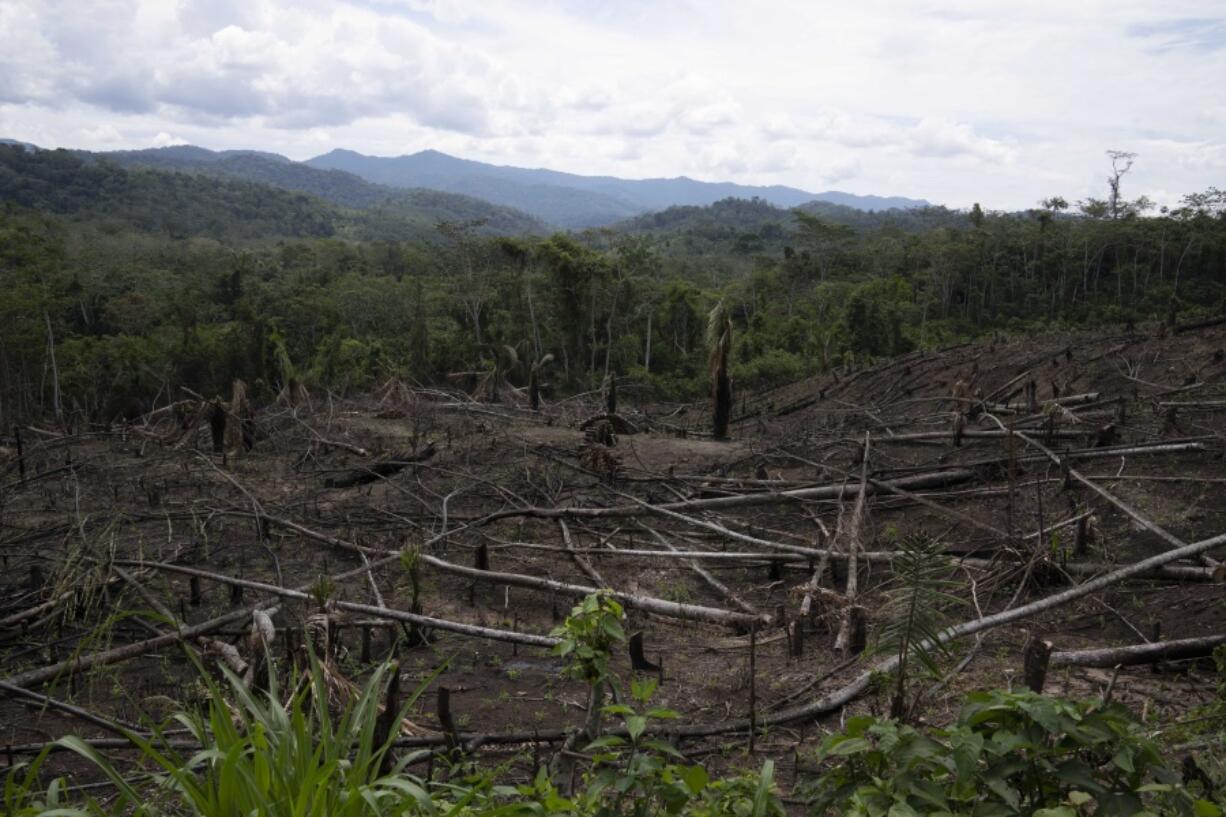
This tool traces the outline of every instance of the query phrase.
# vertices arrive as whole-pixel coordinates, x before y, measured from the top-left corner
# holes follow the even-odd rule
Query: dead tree
[[[713,404],[713,437],[718,440],[727,439],[733,399],[729,369],[729,361],[732,345],[732,325],[730,315],[722,300],[711,311],[707,327],[708,369],[711,385]]]

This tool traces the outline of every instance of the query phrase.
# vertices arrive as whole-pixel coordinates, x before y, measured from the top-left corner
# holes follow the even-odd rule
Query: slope
[[[321,198],[278,185],[241,179],[231,173],[200,168],[247,166],[268,174],[277,162],[248,153],[211,160],[185,172],[136,165],[121,167],[93,154],[66,151],[30,150],[14,146],[0,146],[0,200],[62,216],[178,238],[206,236],[225,241],[245,241],[287,237],[345,236],[363,240],[431,240],[437,238],[436,225],[441,221],[461,222],[482,221],[483,233],[514,234],[539,231],[543,225],[530,217],[474,199],[427,190],[393,191],[361,210],[343,208]],[[368,184],[358,179],[340,178],[332,193],[337,197],[345,184],[353,192]],[[320,172],[286,161],[289,175],[306,172],[297,178],[314,181],[306,175]],[[184,158],[162,157],[166,169]]]
[[[374,183],[342,170],[321,169],[293,161],[278,154],[249,151],[213,151],[193,146],[175,146],[166,148],[93,154],[80,152],[86,157],[106,159],[126,167],[150,167],[246,180],[310,194],[340,206],[365,210],[377,206],[384,213],[397,213],[416,223],[432,225],[438,221],[484,221],[488,231],[504,234],[514,234],[545,231],[546,225],[525,213],[465,195],[418,188],[409,190]]]

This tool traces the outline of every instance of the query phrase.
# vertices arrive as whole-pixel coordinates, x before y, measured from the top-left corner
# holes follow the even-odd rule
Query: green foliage
[[[962,586],[950,578],[953,567],[952,561],[944,555],[938,542],[921,534],[905,537],[899,545],[899,554],[892,563],[893,580],[886,590],[882,613],[884,624],[877,636],[874,652],[893,654],[897,660],[894,695],[891,708],[895,717],[904,717],[907,713],[906,693],[912,661],[933,677],[939,674],[939,659],[948,657],[946,648],[938,636],[949,623],[948,611],[965,605],[965,601],[955,594]]]
[[[1181,746],[1206,775],[1211,786],[1226,794],[1226,645],[1215,649],[1213,656],[1217,673],[1215,690],[1211,700],[1191,709],[1185,718],[1164,733],[1165,742]]]
[[[673,813],[692,796],[700,792],[702,788],[687,786],[685,774],[678,775],[670,768],[671,762],[684,758],[668,743],[648,737],[645,733],[652,721],[675,719],[678,713],[665,709],[647,709],[641,713],[627,703],[603,706],[603,713],[620,717],[628,736],[623,738],[617,735],[606,735],[588,745],[584,751],[593,753],[593,767],[587,778],[583,801],[590,807],[598,806],[602,800],[609,800],[602,813],[648,815],[664,812]],[[655,681],[632,681],[632,698],[641,705],[646,705],[655,691]],[[697,776],[694,772],[689,779],[697,783]]]
[[[377,741],[380,707],[393,665],[381,665],[339,711],[331,707],[330,683],[318,662],[313,661],[306,677],[291,684],[296,691],[284,705],[274,677],[268,693],[253,692],[229,671],[222,686],[202,675],[208,694],[206,710],[180,713],[170,720],[203,746],[188,756],[177,752],[169,735],[157,730],[151,741],[131,734],[145,772],[122,771],[83,740],[66,736],[55,745],[78,754],[102,772],[117,794],[108,804],[89,798],[70,798],[61,779],[42,790],[37,780],[51,746],[27,766],[9,770],[4,782],[3,813],[15,817],[102,817],[106,815],[165,815],[297,817],[389,817],[393,815],[476,817],[601,817],[668,814],[695,817],[781,817],[784,813],[773,785],[773,765],[768,761],[759,774],[713,779],[702,766],[685,764],[670,744],[643,736],[648,722],[676,718],[676,712],[649,707],[655,682],[636,682],[632,688],[634,699],[644,710],[642,714],[629,707],[608,707],[608,714],[621,716],[632,737],[619,743],[605,740],[588,749],[597,753],[582,790],[572,799],[560,796],[543,768],[530,785],[497,785],[500,770],[452,776],[449,782],[427,782],[406,771],[426,753],[402,755],[384,774],[384,759],[397,732]],[[403,719],[433,677],[424,680],[396,715]]]
[[[875,356],[892,356],[908,351],[911,345],[903,333],[903,326],[911,311],[912,291],[904,279],[898,277],[871,281],[857,287],[852,293],[848,303],[845,321],[852,349],[865,352]]]
[[[593,753],[592,767],[584,779],[585,787],[576,800],[580,812],[600,816],[653,817],[660,814],[712,817],[723,815],[742,817],[782,817],[785,813],[773,789],[773,762],[767,761],[758,777],[742,776],[714,781],[702,765],[689,765],[673,746],[647,734],[653,723],[676,719],[679,715],[673,710],[649,707],[658,683],[653,679],[635,679],[631,686],[631,698],[639,705],[617,704],[603,707],[604,714],[620,717],[627,736],[607,735],[591,743],[584,751]]]
[[[394,733],[382,742],[374,740],[390,666],[381,666],[339,712],[330,708],[329,682],[316,662],[285,705],[274,680],[268,693],[253,693],[230,672],[221,686],[206,678],[207,709],[177,714],[170,722],[201,743],[202,749],[183,756],[160,730],[149,740],[133,735],[144,772],[122,771],[82,740],[70,736],[57,743],[95,765],[114,786],[117,796],[107,804],[88,798],[70,798],[62,780],[42,790],[37,778],[50,750],[6,774],[3,797],[4,813],[17,817],[192,814],[207,817],[234,815],[455,815],[459,817],[650,817],[663,814],[693,817],[781,817],[786,813],[775,790],[771,760],[758,773],[715,779],[705,767],[688,763],[669,743],[652,736],[677,713],[651,705],[657,683],[640,679],[631,685],[631,703],[604,707],[604,714],[620,719],[624,734],[610,734],[585,747],[593,762],[575,796],[562,797],[543,768],[530,784],[499,785],[501,770],[458,776],[445,783],[424,781],[406,772],[420,754],[401,756],[386,775],[380,769]],[[844,730],[822,741],[823,771],[798,786],[814,815],[930,815],[1075,817],[1079,815],[1176,815],[1221,817],[1221,806],[1189,792],[1130,713],[1117,703],[1077,702],[1033,694],[997,691],[970,694],[956,722],[948,728],[920,730],[893,720],[862,716],[850,718]],[[432,677],[412,694],[397,716],[404,717]]]
[[[64,780],[56,779],[43,791],[39,785],[39,773],[53,747],[48,746],[28,765],[19,764],[9,770],[5,777],[3,790],[2,813],[8,817],[40,817],[44,815],[56,815],[60,817],[86,817],[88,812],[83,809],[71,807]]]
[[[1030,815],[1057,817],[1159,814],[1186,815],[1216,813],[1217,806],[1187,794],[1157,748],[1125,708],[1117,704],[1081,703],[1033,694],[996,691],[971,694],[952,728],[921,731],[895,721],[864,716],[849,719],[845,730],[824,740],[821,757],[829,763],[821,775],[805,783],[814,815]]]
[[[744,388],[760,388],[793,382],[800,379],[810,372],[810,368],[800,356],[778,349],[771,349],[766,352],[745,362],[738,362],[733,368],[733,379]]]
[[[68,151],[29,151],[0,144],[0,199],[63,215],[98,218],[106,222],[178,238],[200,235],[254,239],[276,236],[326,236],[336,232],[339,214],[332,207],[308,196],[267,186],[147,170],[126,170],[107,163],[88,163]]]
[[[595,389],[607,371],[628,374],[639,397],[693,400],[710,387],[703,331],[710,308],[723,301],[735,341],[728,357],[732,380],[750,389],[770,386],[838,365],[966,340],[1000,329],[1018,333],[1175,316],[1179,322],[1222,313],[1226,291],[1220,272],[1226,257],[1226,196],[1213,188],[1158,216],[1076,217],[1057,196],[1024,213],[980,212],[974,216],[938,209],[867,214],[814,203],[788,212],[759,201],[726,200],[706,208],[676,208],[613,231],[508,239],[490,232],[537,230],[457,197],[429,191],[388,191],[354,178],[261,156],[180,149],[117,157],[129,170],[93,156],[0,147],[0,426],[43,419],[51,411],[50,338],[56,351],[67,421],[103,423],[149,409],[183,385],[208,396],[226,393],[235,377],[249,383],[256,404],[274,396],[289,371],[312,390],[359,391],[395,378],[476,387],[451,374],[490,370],[497,350],[513,347],[524,362],[555,355],[546,383],[538,371],[538,391],[569,392]],[[503,372],[512,386],[526,388],[530,369],[522,365]],[[365,209],[351,210],[288,189],[295,186]]]
[[[650,817],[661,814],[712,817],[782,817],[784,811],[772,788],[773,765],[769,760],[756,778],[738,777],[713,781],[702,766],[683,764],[684,758],[671,744],[650,735],[653,724],[677,719],[676,711],[649,705],[659,683],[654,679],[635,679],[631,683],[631,703],[619,703],[603,706],[593,715],[619,717],[626,736],[611,733],[595,739],[584,750],[592,755],[592,765],[584,778],[584,787],[573,800],[564,802],[574,813],[602,817]],[[588,595],[551,634],[562,639],[554,653],[571,659],[566,673],[600,691],[609,680],[608,660],[611,648],[625,640],[622,628],[623,608],[606,591]],[[541,775],[532,789],[522,788],[519,793],[534,793],[557,806],[556,794]],[[589,726],[589,734],[596,735],[601,730]]]
[[[308,678],[286,706],[281,703],[275,679],[267,693],[255,693],[228,671],[226,689],[208,680],[209,697],[207,712],[182,712],[173,719],[205,748],[190,756],[181,755],[159,731],[152,740],[130,735],[150,773],[135,782],[84,741],[70,736],[56,743],[82,756],[104,773],[119,795],[109,811],[96,801],[86,802],[84,813],[98,815],[121,812],[137,815],[187,813],[210,817],[239,814],[297,817],[347,815],[373,817],[407,812],[433,814],[439,811],[443,798],[432,796],[424,782],[404,771],[416,758],[413,754],[400,758],[389,775],[379,771],[394,734],[380,744],[374,741],[380,701],[388,680],[389,664],[379,667],[359,693],[339,712],[329,711],[329,685],[318,663],[312,663]],[[399,714],[402,718],[424,689],[424,684],[409,698]]]
[[[624,618],[623,606],[607,591],[601,591],[587,596],[573,608],[562,624],[552,630],[551,635],[562,640],[553,649],[554,654],[568,659],[567,675],[591,685],[604,681],[609,676],[609,659],[612,649],[626,639],[621,623]]]

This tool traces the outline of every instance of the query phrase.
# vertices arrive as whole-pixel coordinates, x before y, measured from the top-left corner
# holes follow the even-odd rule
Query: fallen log
[[[47,666],[30,670],[3,679],[14,686],[27,687],[55,679],[66,673],[71,674],[137,657],[177,643],[212,633],[233,623],[249,621],[254,610],[262,610],[272,615],[278,609],[269,601],[245,606],[209,620],[142,641],[83,656],[74,656]],[[338,582],[361,575],[369,570],[393,562],[400,558],[397,554],[353,570],[330,577],[333,582]],[[316,583],[312,582],[295,588],[300,592],[308,592]],[[452,533],[448,532],[435,537],[434,541]]]
[[[562,535],[566,550],[570,553],[575,564],[599,587],[609,587],[609,583],[604,578],[585,557],[577,553],[569,529],[564,520],[558,518],[557,522]]]
[[[857,604],[858,582],[858,555],[865,549],[862,540],[862,530],[866,498],[868,493],[868,471],[871,449],[871,433],[866,430],[861,455],[861,471],[859,488],[850,519],[845,526],[841,509],[835,536],[831,543],[831,551],[840,539],[846,539],[847,563],[844,609],[834,647],[846,657],[863,651],[866,624],[863,608]],[[816,591],[816,583],[811,588]]]
[[[682,511],[717,510],[790,501],[836,499],[841,496],[854,497],[861,489],[857,486],[847,486],[840,483],[806,488],[683,501],[656,505],[629,505],[600,508],[580,507],[549,508],[533,507],[512,509],[491,515],[490,520],[515,516],[529,516],[543,518],[598,518],[633,517],[646,511]],[[946,487],[974,480],[980,475],[975,469],[956,468],[938,472],[914,475],[887,481],[891,486],[913,490]],[[866,490],[873,494],[877,489],[870,484]]]
[[[698,605],[675,602],[611,589],[608,591],[625,606],[670,617],[742,627],[758,626],[771,623],[771,616],[764,614],[757,616]],[[423,550],[416,554],[421,563],[477,581],[523,587],[579,598],[598,592],[603,588],[564,583],[555,580],[518,574],[479,569],[456,564],[427,553]],[[377,565],[399,557],[379,550],[364,547],[348,541],[309,529],[288,519],[267,516],[268,521],[296,531],[307,537],[331,546],[357,553],[367,552],[383,556],[382,560],[371,564]]]
[[[878,443],[897,443],[931,441],[935,440],[939,441],[948,440],[951,434],[947,431],[934,431],[930,432],[914,432],[882,436],[878,439]],[[960,437],[968,439],[994,439],[1007,437],[1007,432],[992,430],[981,430],[967,429],[960,432]],[[1069,440],[1080,440],[1086,438],[1088,434],[1092,434],[1094,430],[1069,430],[1065,429],[1043,434],[1054,439]]]
[[[1155,568],[1205,553],[1214,548],[1226,545],[1226,534],[1221,534],[1131,564],[1029,604],[986,616],[947,628],[936,636],[936,640],[943,643],[1024,619],[1036,614],[1048,611]],[[812,718],[835,711],[856,698],[871,685],[873,677],[882,672],[891,672],[897,668],[898,656],[891,656],[878,663],[845,686],[810,703],[772,713],[761,720],[762,725],[772,725]],[[680,734],[697,734],[688,730],[676,730]],[[743,728],[748,728],[748,719],[744,719]]]
[[[609,589],[609,593],[625,606],[669,617],[740,627],[762,626],[770,623],[771,617],[766,614],[752,615],[699,605],[676,602]],[[570,584],[550,579],[510,573],[480,570],[453,563],[425,553],[418,553],[421,562],[450,573],[481,581],[522,587],[579,598],[598,592],[601,588]]]
[[[121,735],[138,728],[130,724],[119,723],[82,708],[23,688],[12,684],[6,681],[0,680],[0,689],[16,697],[28,699],[40,705],[61,711],[113,733]]]
[[[680,560],[723,562],[759,562],[806,563],[815,558],[826,558],[846,563],[849,554],[828,549],[793,546],[745,536],[754,544],[780,548],[772,551],[678,551],[620,548],[598,548],[576,549],[574,553],[590,556],[641,559]],[[1189,582],[1210,582],[1223,580],[1212,568],[1191,565],[1164,565],[1147,571],[1135,578]],[[1075,577],[1092,577],[1115,569],[1116,564],[1076,561],[1057,565],[1056,569]],[[956,559],[959,565],[977,569],[988,570],[1009,564],[999,559],[988,559],[963,556],[969,551],[946,553]],[[868,563],[889,565],[902,554],[898,551],[868,551],[859,554],[858,559]],[[547,545],[516,542],[505,546],[566,553],[565,549]],[[1044,533],[1075,523],[1083,515],[1045,527]],[[1035,539],[1037,533],[1029,533],[1026,538]],[[734,539],[739,535],[728,532]]]
[[[1155,663],[1163,661],[1203,657],[1211,655],[1216,648],[1226,644],[1226,634],[1215,635],[1124,646],[1071,651],[1053,652],[1050,657],[1050,666],[1109,667]]]
[[[747,603],[735,592],[717,579],[700,565],[697,560],[690,558],[685,561],[690,568],[701,580],[733,606],[750,615],[759,616],[759,611]],[[659,532],[650,528],[645,528],[658,542],[674,554],[681,554],[680,550],[673,545]]]
[[[1226,401],[1185,401],[1177,402],[1159,402],[1158,407],[1162,409],[1174,408],[1178,409],[1207,410],[1211,411],[1215,410],[1226,409]]]
[[[412,613],[382,606],[335,600],[335,604],[338,610],[364,614],[375,618],[397,621],[478,638],[550,648],[559,642],[556,638],[474,625]],[[253,589],[279,597],[300,600],[310,600],[314,598],[310,592],[282,587],[262,582],[238,578],[190,567],[165,563],[129,560],[116,560],[117,564],[137,566],[199,577],[225,584]]]
[[[851,498],[858,494],[861,487],[839,483],[782,491],[769,491],[650,505],[646,503],[597,508],[587,507],[548,508],[535,506],[510,509],[487,516],[487,521],[520,516],[543,518],[615,518],[636,516],[644,512],[704,511],[765,505],[788,501],[806,501]],[[913,491],[949,487],[981,479],[983,474],[982,468],[1000,464],[1004,460],[991,460],[972,464],[976,467],[958,466],[888,479],[871,479],[866,489],[871,494],[893,487]],[[1064,458],[1072,460],[1106,458],[1130,455],[1157,454],[1207,450],[1201,441],[1076,450],[1063,453]],[[1016,458],[1018,463],[1040,461],[1046,457],[1042,454]]]
[[[1226,324],[1226,317],[1218,317],[1175,326],[1172,330],[1173,335]]]
[[[1069,476],[1078,481],[1123,512],[1141,527],[1151,532],[1176,549],[1188,544],[1144,516],[1110,492],[1107,491],[1064,462],[1061,457],[1031,437],[1021,432],[1016,432],[1017,436],[1040,452],[1054,463],[1065,467]],[[1209,567],[1217,567],[1218,563],[1202,551],[1199,555],[1202,562]]]

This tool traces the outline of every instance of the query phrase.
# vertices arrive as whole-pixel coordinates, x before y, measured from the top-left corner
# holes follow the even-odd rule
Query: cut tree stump
[[[1053,646],[1052,642],[1031,635],[1026,642],[1023,654],[1023,677],[1025,685],[1035,693],[1042,694]]]

